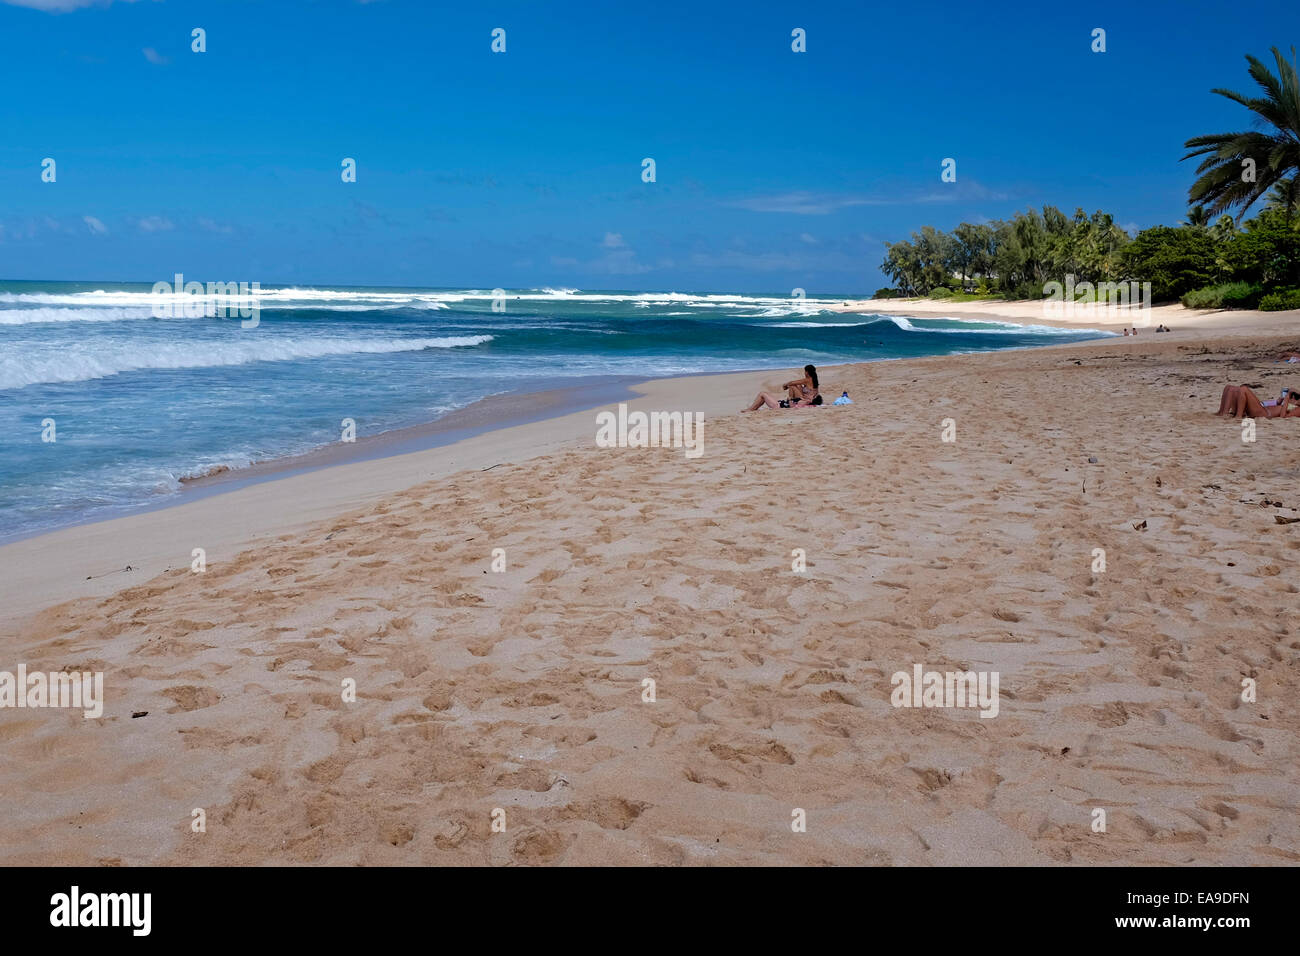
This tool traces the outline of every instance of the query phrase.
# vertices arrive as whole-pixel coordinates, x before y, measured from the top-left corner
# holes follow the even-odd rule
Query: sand
[[[949,302],[924,298],[851,302],[834,308],[838,311],[884,313],[925,318],[950,317],[979,320],[997,320],[1018,324],[1084,328],[1118,331],[1124,327],[1137,328],[1139,339],[1154,335],[1156,326],[1165,325],[1176,332],[1183,331],[1287,335],[1300,328],[1300,310],[1268,313],[1250,310],[1189,310],[1176,303],[1156,305],[1143,309],[1079,304],[1066,312],[1064,304],[1058,304],[1059,312],[1053,312],[1045,301],[1015,301],[1001,300]]]
[[[1300,518],[1300,420],[1259,422],[1254,443],[1243,443],[1241,425],[1211,415],[1226,382],[1300,385],[1300,369],[1268,364],[1268,355],[1300,343],[1295,326],[1286,337],[1250,332],[1213,339],[1189,332],[1030,350],[826,368],[823,391],[853,395],[854,406],[735,414],[761,383],[779,384],[785,372],[650,382],[635,407],[706,412],[705,450],[596,448],[593,411],[490,433],[445,448],[296,475],[120,520],[0,547],[6,602],[0,629],[0,668],[103,670],[109,700],[99,720],[62,710],[0,710],[2,864],[1294,864],[1300,861],[1298,573]],[[999,673],[1000,712],[891,707],[891,675],[914,667]],[[190,572],[190,550],[207,547],[207,571]],[[1257,701],[1242,702],[1242,678],[1256,681]],[[792,572],[793,549],[806,551],[806,572]],[[505,549],[506,571],[491,569],[495,548]]]

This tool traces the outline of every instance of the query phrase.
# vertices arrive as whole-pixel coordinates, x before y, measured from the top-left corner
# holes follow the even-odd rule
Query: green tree
[[[1152,298],[1156,301],[1168,301],[1209,284],[1218,277],[1220,269],[1217,261],[1218,247],[1207,231],[1157,226],[1143,231],[1123,249],[1122,266],[1125,279],[1151,283]]]
[[[1181,225],[1185,227],[1205,229],[1209,226],[1212,215],[1209,209],[1202,205],[1194,205],[1189,208],[1187,218]]]
[[[1012,242],[1009,248],[1013,255],[1015,283],[1006,287],[1007,291],[1024,298],[1041,296],[1041,286],[1044,280],[1045,267],[1050,248],[1050,237],[1044,220],[1035,210],[1031,209],[1025,213],[1017,215],[1012,224]]]
[[[1236,210],[1238,221],[1257,200],[1286,177],[1300,171],[1300,87],[1292,48],[1293,62],[1288,62],[1275,46],[1272,51],[1278,74],[1272,73],[1265,64],[1253,56],[1247,55],[1250,75],[1264,92],[1263,96],[1253,97],[1218,87],[1211,91],[1246,106],[1265,127],[1261,130],[1214,134],[1187,139],[1185,147],[1191,151],[1183,158],[1204,157],[1197,168],[1198,177],[1189,190],[1189,202],[1204,204],[1212,214]],[[1254,165],[1253,182],[1245,171]]]
[[[1232,216],[1225,214],[1220,217],[1209,230],[1211,236],[1217,243],[1224,243],[1231,239],[1237,232],[1237,225]]]
[[[1293,175],[1278,182],[1266,198],[1265,210],[1274,210],[1282,212],[1286,223],[1291,225],[1300,209],[1300,175]]]
[[[1097,210],[1088,221],[1081,245],[1079,273],[1082,279],[1094,282],[1112,280],[1119,275],[1122,251],[1131,241],[1129,235],[1114,222],[1112,216]]]
[[[1246,229],[1234,236],[1224,248],[1223,257],[1233,280],[1251,282],[1268,288],[1300,286],[1300,230],[1295,229],[1281,209],[1266,210],[1254,219],[1246,223]]]
[[[963,288],[967,288],[967,278],[973,278],[977,275],[987,276],[992,266],[993,238],[993,231],[988,225],[980,224],[962,223],[953,231],[953,237],[956,243],[956,255],[962,278]]]
[[[890,277],[904,294],[909,296],[916,295],[920,276],[919,261],[915,247],[908,241],[904,240],[896,243],[886,243],[887,255],[881,266],[881,272]]]

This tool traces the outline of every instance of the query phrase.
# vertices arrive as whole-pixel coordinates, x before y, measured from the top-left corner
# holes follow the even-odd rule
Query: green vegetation
[[[946,301],[965,301],[989,297],[1012,299],[1044,298],[1048,282],[1103,283],[1150,282],[1152,301],[1180,300],[1192,308],[1292,308],[1300,282],[1300,86],[1296,66],[1274,48],[1277,74],[1249,55],[1249,72],[1264,94],[1254,98],[1223,89],[1212,90],[1249,108],[1261,130],[1196,137],[1187,141],[1188,157],[1203,156],[1189,194],[1190,209],[1179,227],[1155,226],[1131,236],[1108,214],[1077,209],[1071,218],[1052,205],[1015,214],[1010,220],[960,224],[949,234],[926,225],[902,242],[888,243],[881,269],[894,282],[894,289],[877,291],[876,298],[925,296]],[[1241,223],[1244,214],[1261,198],[1264,206],[1254,219]]]
[[[1292,197],[1290,208],[1294,210],[1295,177],[1300,171],[1300,87],[1292,48],[1293,62],[1288,62],[1275,46],[1271,51],[1277,67],[1276,76],[1260,59],[1247,55],[1249,73],[1265,95],[1252,97],[1226,89],[1215,89],[1211,92],[1239,103],[1255,114],[1252,120],[1262,129],[1194,137],[1184,144],[1190,151],[1184,159],[1200,156],[1204,157],[1197,169],[1199,176],[1189,191],[1190,202],[1205,204],[1210,214],[1236,209],[1238,220],[1252,204],[1274,187],[1290,188]]]
[[[1263,311],[1279,311],[1300,309],[1300,289],[1288,289],[1277,291],[1262,297],[1259,302],[1258,308]]]
[[[1183,295],[1180,300],[1185,307],[1196,309],[1244,308],[1255,306],[1240,303],[1258,302],[1262,291],[1259,286],[1244,282],[1234,282],[1201,288]]]
[[[1129,238],[1106,213],[1098,212],[1089,217],[1079,208],[1072,219],[1053,206],[1044,206],[1041,213],[1032,209],[1009,220],[981,224],[961,223],[950,236],[927,225],[909,240],[887,244],[887,256],[881,267],[904,295],[929,296],[935,288],[1006,298],[1039,298],[1045,281],[1068,273],[1083,281],[1100,281],[1117,278],[1118,254]]]
[[[1156,302],[1173,299],[1222,277],[1217,265],[1217,245],[1207,230],[1197,227],[1174,228],[1158,226],[1141,232],[1122,252],[1123,264],[1130,275],[1152,283],[1152,296]]]

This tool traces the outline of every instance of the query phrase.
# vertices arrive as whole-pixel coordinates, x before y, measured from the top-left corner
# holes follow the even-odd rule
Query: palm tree
[[[1300,176],[1294,175],[1278,182],[1266,198],[1266,209],[1279,209],[1284,215],[1288,225],[1300,208]]]
[[[1230,90],[1217,88],[1211,91],[1245,106],[1267,125],[1263,131],[1224,133],[1191,138],[1184,144],[1190,151],[1183,159],[1204,156],[1197,170],[1199,177],[1189,189],[1189,203],[1204,203],[1212,214],[1236,209],[1238,222],[1252,204],[1287,176],[1300,170],[1300,86],[1295,63],[1286,61],[1278,48],[1272,47],[1278,71],[1276,76],[1257,58],[1247,55],[1250,75],[1264,92],[1265,96],[1252,98]],[[1256,169],[1252,181],[1245,181],[1245,169],[1251,165]]]
[[[1232,216],[1226,214],[1221,216],[1209,230],[1212,238],[1217,242],[1225,242],[1232,238],[1237,232],[1237,226],[1235,221]]]
[[[1188,227],[1201,229],[1208,228],[1212,215],[1209,209],[1202,205],[1193,205],[1188,209],[1187,218],[1181,225]]]

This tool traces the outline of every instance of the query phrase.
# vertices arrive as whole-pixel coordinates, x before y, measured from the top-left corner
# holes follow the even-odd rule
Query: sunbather
[[[791,408],[817,406],[824,403],[819,391],[819,382],[815,365],[804,366],[805,377],[782,384],[782,388],[787,391],[787,399],[782,399],[770,393],[760,392],[751,406],[741,411],[752,411],[764,406],[771,408]]]
[[[1235,418],[1251,417],[1253,418],[1300,417],[1300,395],[1290,392],[1276,403],[1265,404],[1250,386],[1245,384],[1238,386],[1227,385],[1222,393],[1220,409],[1215,414]]]

